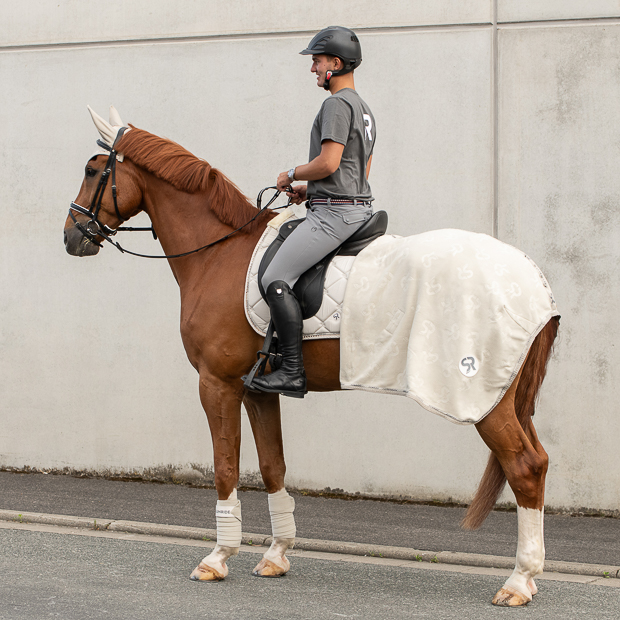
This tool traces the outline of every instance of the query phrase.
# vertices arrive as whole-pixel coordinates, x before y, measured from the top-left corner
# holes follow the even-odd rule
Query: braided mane
[[[116,146],[117,150],[134,163],[180,191],[188,193],[209,192],[211,210],[225,224],[237,228],[249,221],[256,213],[256,209],[238,188],[222,173],[204,160],[197,157],[178,144],[166,139],[154,135],[130,125],[131,131],[126,132]]]

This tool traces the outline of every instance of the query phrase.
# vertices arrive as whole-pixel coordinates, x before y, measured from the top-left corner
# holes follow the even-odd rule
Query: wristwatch
[[[295,179],[295,169],[297,168],[291,168],[288,172],[288,177],[291,182],[293,182]]]

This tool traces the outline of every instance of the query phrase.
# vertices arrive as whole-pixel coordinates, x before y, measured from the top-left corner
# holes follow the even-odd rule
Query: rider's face
[[[317,77],[317,86],[323,87],[327,71],[334,71],[335,69],[336,57],[330,57],[324,54],[320,54],[318,55],[312,55],[312,61],[311,72],[316,73]]]

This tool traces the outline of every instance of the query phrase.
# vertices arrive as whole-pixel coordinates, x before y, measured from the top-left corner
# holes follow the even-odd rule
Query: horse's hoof
[[[492,603],[497,606],[526,606],[531,601],[524,594],[509,586],[505,586],[499,590],[493,599]]]
[[[190,579],[194,581],[221,581],[227,576],[201,562],[194,570],[190,576]]]
[[[263,558],[259,564],[254,569],[252,573],[255,576],[272,578],[282,576],[286,574],[290,568],[290,563],[286,557],[281,557],[281,566],[270,560]]]

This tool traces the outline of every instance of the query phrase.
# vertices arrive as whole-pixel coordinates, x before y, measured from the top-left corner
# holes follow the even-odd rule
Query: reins
[[[257,214],[247,222],[223,237],[215,241],[190,251],[171,255],[149,255],[135,252],[125,249],[117,242],[110,238],[120,231],[150,231],[154,239],[158,239],[154,227],[120,227],[113,229],[99,221],[98,217],[105,189],[109,178],[112,177],[112,193],[116,215],[121,222],[127,221],[120,213],[117,202],[116,173],[117,153],[115,149],[116,142],[121,138],[126,128],[121,128],[112,147],[98,139],[97,144],[109,152],[108,159],[88,210],[72,201],[69,210],[69,215],[80,232],[91,242],[98,246],[103,247],[96,237],[101,237],[118,249],[121,253],[143,258],[160,259],[182,258],[214,246],[228,239],[249,225],[278,198],[281,192],[274,186],[266,187],[259,192],[257,199]],[[262,197],[265,191],[274,189],[275,193],[266,205],[262,207]],[[89,221],[84,225],[78,222],[72,211],[91,217]],[[292,203],[290,199],[287,204],[280,207],[273,207],[277,209],[288,207]]]

